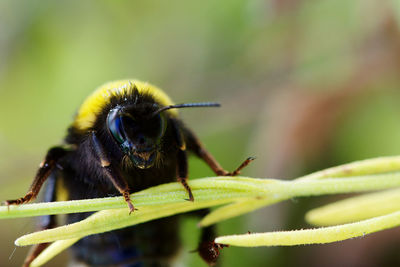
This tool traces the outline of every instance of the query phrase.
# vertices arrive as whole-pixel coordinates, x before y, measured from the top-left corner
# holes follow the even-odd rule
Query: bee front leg
[[[235,176],[241,173],[239,172],[244,168],[249,164],[250,164],[251,161],[255,160],[255,157],[249,157],[244,161],[243,161],[241,165],[232,172],[227,172],[229,173],[224,174],[224,176]]]
[[[245,160],[240,166],[233,171],[229,172],[222,168],[222,167],[218,162],[212,155],[212,154],[207,151],[204,146],[194,133],[188,129],[185,128],[184,131],[185,140],[189,150],[193,151],[198,157],[204,160],[209,167],[213,170],[216,175],[221,176],[235,176],[239,174],[241,170],[245,167],[252,161],[256,158],[250,157]]]
[[[45,191],[43,202],[52,202],[56,200],[57,194],[56,190],[58,177],[56,172],[52,172],[48,179],[46,186]],[[33,260],[36,259],[39,254],[46,248],[47,248],[50,243],[42,243],[33,246],[30,250],[24,262],[23,267],[29,267]],[[56,219],[56,215],[46,215],[40,217],[39,226],[39,230],[44,230],[53,228],[57,226]]]
[[[68,150],[61,147],[54,147],[49,150],[44,161],[40,165],[39,169],[28,191],[25,196],[18,199],[5,201],[6,206],[13,205],[18,205],[30,202],[36,198],[43,184],[55,168],[59,160],[67,154]]]
[[[191,189],[188,184],[187,182],[188,178],[188,165],[186,151],[179,149],[177,153],[177,178],[178,182],[180,182],[188,193],[189,198],[186,200],[194,202],[194,198]]]
[[[191,189],[188,184],[187,182],[188,178],[188,163],[186,150],[186,146],[180,128],[179,122],[175,120],[172,120],[172,124],[174,137],[176,144],[178,148],[177,157],[177,181],[180,182],[188,193],[189,198],[186,200],[194,202],[194,198]]]
[[[102,168],[104,173],[114,186],[122,195],[130,210],[131,214],[135,209],[130,198],[130,189],[126,181],[120,174],[114,166],[106,153],[102,145],[98,139],[94,131],[92,131],[91,136],[92,145],[94,153],[100,164]]]

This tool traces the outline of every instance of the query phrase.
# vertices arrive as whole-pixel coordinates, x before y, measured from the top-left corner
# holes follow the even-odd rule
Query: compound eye
[[[108,113],[107,120],[107,127],[110,132],[116,141],[120,144],[124,143],[126,139],[125,132],[123,128],[121,116],[119,114],[119,110],[120,109],[116,108],[112,110]]]

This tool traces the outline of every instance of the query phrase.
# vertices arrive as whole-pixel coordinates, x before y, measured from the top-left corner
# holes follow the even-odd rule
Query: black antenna
[[[218,107],[222,106],[218,103],[214,102],[200,102],[198,103],[187,103],[172,105],[166,106],[161,108],[154,112],[153,112],[151,116],[154,116],[166,110],[176,108],[181,108],[200,107]]]

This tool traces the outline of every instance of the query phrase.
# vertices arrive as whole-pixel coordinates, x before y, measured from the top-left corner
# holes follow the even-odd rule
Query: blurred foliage
[[[232,169],[245,157],[252,154],[258,158],[245,172],[258,177],[294,177],[310,171],[363,158],[397,154],[400,149],[399,109],[400,15],[398,1],[359,0],[353,1],[338,0],[304,1],[300,0],[144,1],[21,1],[2,0],[0,5],[0,199],[16,198],[25,192],[47,148],[61,141],[77,107],[94,88],[107,81],[124,78],[147,80],[163,88],[176,102],[218,100],[223,106],[220,110],[181,111],[185,123],[196,131],[209,149],[226,169]],[[223,266],[297,266],[301,264],[309,266],[337,266],[344,262],[352,266],[373,266],[393,263],[396,253],[386,256],[399,241],[400,233],[398,229],[389,233],[327,246],[314,246],[294,248],[252,249],[229,248],[223,251]],[[299,215],[305,206],[318,205],[297,200],[219,224],[221,234],[271,230],[305,225]],[[17,266],[27,251],[19,248],[9,261],[14,238],[30,231],[33,225],[30,221],[1,222],[0,261],[2,266]],[[201,266],[197,256],[185,253],[194,248],[193,231],[196,223],[188,221],[183,229],[185,242],[191,243],[183,254],[189,266]],[[206,166],[198,160],[192,160],[191,177],[200,177],[210,173]],[[60,260],[52,262],[49,266],[60,266]],[[376,253],[365,253],[367,249],[375,249]],[[338,252],[342,255],[339,263]]]

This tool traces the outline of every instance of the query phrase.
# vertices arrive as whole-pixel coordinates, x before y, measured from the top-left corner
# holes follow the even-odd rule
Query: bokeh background
[[[234,169],[246,156],[256,156],[257,160],[243,172],[246,176],[290,179],[323,168],[355,160],[400,153],[400,2],[373,0],[293,0],[113,1],[24,1],[2,0],[0,4],[0,200],[15,198],[24,194],[48,148],[62,140],[77,108],[86,96],[96,87],[107,81],[125,78],[137,78],[161,86],[176,102],[217,101],[223,103],[220,109],[182,110],[181,114],[188,126],[195,130],[209,149],[227,170]],[[230,248],[223,251],[221,266],[400,266],[400,229],[393,229],[366,237],[328,245],[285,248]],[[296,199],[218,224],[220,234],[296,229],[308,227],[303,218],[305,210],[332,201],[332,197],[307,199]],[[0,266],[20,266],[27,251],[26,247],[14,249],[13,242],[18,236],[33,231],[35,222],[28,219],[0,221]],[[195,219],[189,219],[183,224],[182,233],[185,244],[182,254],[182,266],[204,266],[197,255],[188,252],[196,247],[198,232]],[[205,164],[192,158],[189,175],[193,178],[212,174]],[[45,266],[65,266],[68,255],[64,253]]]

